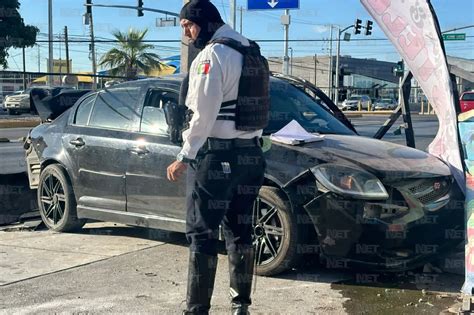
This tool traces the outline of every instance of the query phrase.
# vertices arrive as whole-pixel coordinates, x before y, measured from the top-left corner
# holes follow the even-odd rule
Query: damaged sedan
[[[274,275],[296,266],[307,254],[318,254],[329,267],[347,267],[351,264],[376,270],[398,270],[416,267],[463,240],[457,236],[463,229],[463,204],[456,202],[459,191],[446,164],[428,153],[391,143],[360,136],[348,120],[323,92],[304,81],[279,75],[271,78],[271,120],[264,133],[267,166],[265,183],[260,192],[253,210],[254,242],[256,250],[257,275]],[[123,83],[100,91],[86,93],[66,91],[48,99],[33,98],[39,113],[45,113],[50,119],[31,131],[25,143],[30,187],[37,190],[40,214],[46,226],[53,231],[68,231],[80,229],[88,219],[114,222],[180,232],[185,232],[185,180],[181,178],[178,184],[166,181],[166,169],[180,150],[179,142],[180,119],[173,119],[180,110],[178,104],[182,75]],[[322,141],[289,145],[270,141],[268,137],[294,120],[308,132],[322,135]]]

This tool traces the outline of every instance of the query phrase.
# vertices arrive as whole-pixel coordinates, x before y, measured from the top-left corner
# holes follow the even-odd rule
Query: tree
[[[37,27],[31,25],[27,25],[26,26],[18,11],[20,6],[19,0],[0,0],[0,64],[4,69],[8,67],[7,59],[9,55],[7,51],[11,48],[21,48],[30,47],[34,45],[36,41],[36,37],[39,31]]]
[[[148,74],[154,69],[161,69],[160,57],[156,54],[149,51],[155,47],[153,45],[144,43],[143,41],[148,31],[147,29],[141,31],[131,28],[126,34],[120,31],[115,31],[111,34],[118,40],[118,47],[110,49],[101,59],[99,64],[102,66],[109,67],[111,75],[119,75],[127,77],[128,80],[136,79],[140,69],[146,74]]]

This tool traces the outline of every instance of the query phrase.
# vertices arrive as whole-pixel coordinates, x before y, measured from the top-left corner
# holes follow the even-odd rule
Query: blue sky
[[[370,17],[358,0],[300,0],[300,10],[290,10],[292,21],[290,29],[290,39],[315,39],[320,41],[290,43],[294,56],[323,55],[328,53],[329,24],[344,27],[354,23],[355,18],[360,18],[365,22]],[[129,27],[150,29],[147,39],[160,40],[179,40],[181,32],[180,27],[170,27],[160,28],[155,26],[156,20],[165,16],[148,12],[142,17],[137,17],[136,11],[131,10],[104,8],[94,8],[95,35],[99,38],[112,38],[111,32],[117,29],[125,32]],[[280,16],[285,11],[246,11],[247,0],[237,0],[237,7],[243,7],[243,35],[253,39],[283,39],[283,29],[280,23]],[[53,0],[53,22],[55,36],[59,35],[67,24],[71,39],[88,39],[88,27],[82,25],[82,16],[85,11],[84,0]],[[443,30],[451,29],[470,25],[474,25],[474,0],[431,0]],[[380,60],[395,61],[401,59],[389,41],[352,41],[341,44],[341,54],[361,58],[376,58]],[[20,0],[21,7],[20,11],[26,23],[35,25],[40,28],[39,40],[46,40],[48,28],[47,9],[48,0]],[[459,31],[471,37],[464,41],[453,41],[445,43],[448,55],[474,59],[474,28]],[[46,71],[47,43],[39,43],[39,47],[27,49],[27,71]],[[87,71],[91,68],[88,53],[87,44],[70,44],[70,55],[73,60],[73,71]],[[183,0],[144,0],[144,6],[179,13]],[[156,52],[163,57],[179,54],[179,43],[156,43]],[[268,56],[281,56],[283,52],[283,42],[276,43],[261,43],[264,54]],[[21,52],[17,50],[10,50],[9,67],[19,71],[22,65]],[[230,17],[229,0],[212,0],[227,21]],[[96,4],[136,5],[137,0],[92,0]],[[64,45],[54,43],[54,58],[65,58]],[[109,43],[97,45],[98,57],[114,45]],[[372,39],[386,38],[382,31],[375,24]],[[369,38],[363,35],[352,35],[353,39]],[[237,29],[239,29],[239,12],[237,18]]]

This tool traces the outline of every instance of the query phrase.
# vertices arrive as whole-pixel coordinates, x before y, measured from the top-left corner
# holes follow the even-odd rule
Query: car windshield
[[[462,96],[462,100],[465,101],[474,101],[474,93],[466,93]]]
[[[309,132],[315,132],[325,134],[333,134],[354,135],[355,133],[343,124],[322,107],[320,103],[299,89],[285,82],[274,80],[271,85],[271,115],[269,124],[263,133],[268,134],[278,131],[294,119]]]

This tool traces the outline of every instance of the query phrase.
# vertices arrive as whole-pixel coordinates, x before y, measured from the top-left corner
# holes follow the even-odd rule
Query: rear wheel
[[[66,173],[62,167],[56,164],[52,164],[47,166],[41,173],[38,188],[38,201],[39,211],[43,221],[47,227],[51,230],[59,232],[65,232],[78,230],[85,224],[85,220],[81,220],[77,218],[75,198],[72,187]]]
[[[300,256],[297,251],[298,245],[301,239],[300,234],[297,228],[297,221],[295,213],[292,212],[289,203],[284,195],[278,189],[271,187],[263,186],[254,205],[253,214],[253,226],[254,242],[256,265],[256,272],[258,275],[269,276],[278,274],[296,265]]]

